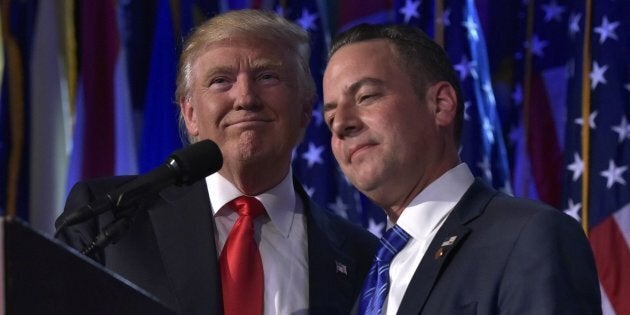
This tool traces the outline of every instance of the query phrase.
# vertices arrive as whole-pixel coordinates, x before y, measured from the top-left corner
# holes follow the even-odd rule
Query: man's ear
[[[445,81],[441,81],[432,85],[427,92],[427,100],[432,102],[435,115],[435,121],[437,126],[444,127],[452,124],[456,118],[457,108],[457,94],[451,84]]]
[[[198,126],[196,113],[189,97],[182,97],[179,102],[181,111],[189,136],[195,137],[199,135],[199,131]]]

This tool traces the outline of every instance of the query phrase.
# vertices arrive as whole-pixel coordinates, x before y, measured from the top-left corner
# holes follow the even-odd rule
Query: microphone
[[[190,185],[196,181],[216,172],[222,167],[223,158],[218,146],[212,140],[204,140],[188,146],[172,153],[165,163],[145,174],[140,176],[108,193],[104,197],[84,206],[78,210],[72,212],[59,223],[56,234],[68,226],[80,223],[109,210],[120,210],[127,209],[141,205],[143,201],[153,197],[163,189],[172,185]]]

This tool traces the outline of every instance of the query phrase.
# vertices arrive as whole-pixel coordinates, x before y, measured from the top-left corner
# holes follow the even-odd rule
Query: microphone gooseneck
[[[212,140],[203,140],[174,152],[169,157],[162,165],[109,192],[102,197],[70,213],[57,222],[57,229],[55,236],[66,227],[85,221],[107,211],[112,210],[119,212],[141,208],[149,201],[155,198],[159,192],[168,187],[174,185],[180,186],[189,185],[219,170],[223,163],[223,158],[218,146]],[[119,223],[119,226],[110,228],[116,230],[126,230],[129,224]],[[109,231],[112,236],[107,237],[108,239],[122,233]],[[108,226],[102,232],[107,232]],[[116,224],[115,220],[110,226]],[[122,224],[126,228],[121,228]]]

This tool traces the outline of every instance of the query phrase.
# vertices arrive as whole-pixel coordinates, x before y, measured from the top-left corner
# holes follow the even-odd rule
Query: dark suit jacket
[[[222,314],[221,290],[217,252],[214,239],[214,225],[211,208],[205,181],[201,180],[187,187],[174,187],[164,190],[147,211],[140,212],[129,231],[119,241],[94,255],[95,259],[155,296],[173,309],[183,314]],[[376,238],[363,229],[325,211],[312,202],[296,181],[295,188],[304,203],[308,240],[310,314],[347,314],[358,295],[364,278],[368,271],[378,242]],[[135,177],[126,176],[101,179],[78,183],[72,190],[67,200],[63,216]],[[114,213],[103,213],[99,218],[69,227],[59,234],[59,238],[79,250],[84,248],[102,227],[112,221]],[[337,268],[338,264],[345,266],[345,273]]]
[[[593,256],[588,242],[578,223],[570,217],[551,207],[532,201],[510,197],[494,190],[477,180],[468,190],[438,231],[412,278],[401,303],[398,314],[456,314],[460,315],[471,314],[601,314],[599,285]]]

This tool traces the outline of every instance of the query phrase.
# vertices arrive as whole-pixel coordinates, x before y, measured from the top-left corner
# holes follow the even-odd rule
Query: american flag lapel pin
[[[336,272],[347,276],[347,266],[337,261],[335,261],[336,265]]]
[[[451,236],[441,244],[442,247],[449,246],[453,245],[455,241],[457,238],[457,236]]]
[[[443,257],[446,252],[446,248],[453,245],[457,239],[457,236],[451,236],[446,239],[446,240],[442,242],[440,247],[436,252],[434,256],[434,257],[436,260],[441,258],[442,257]]]

